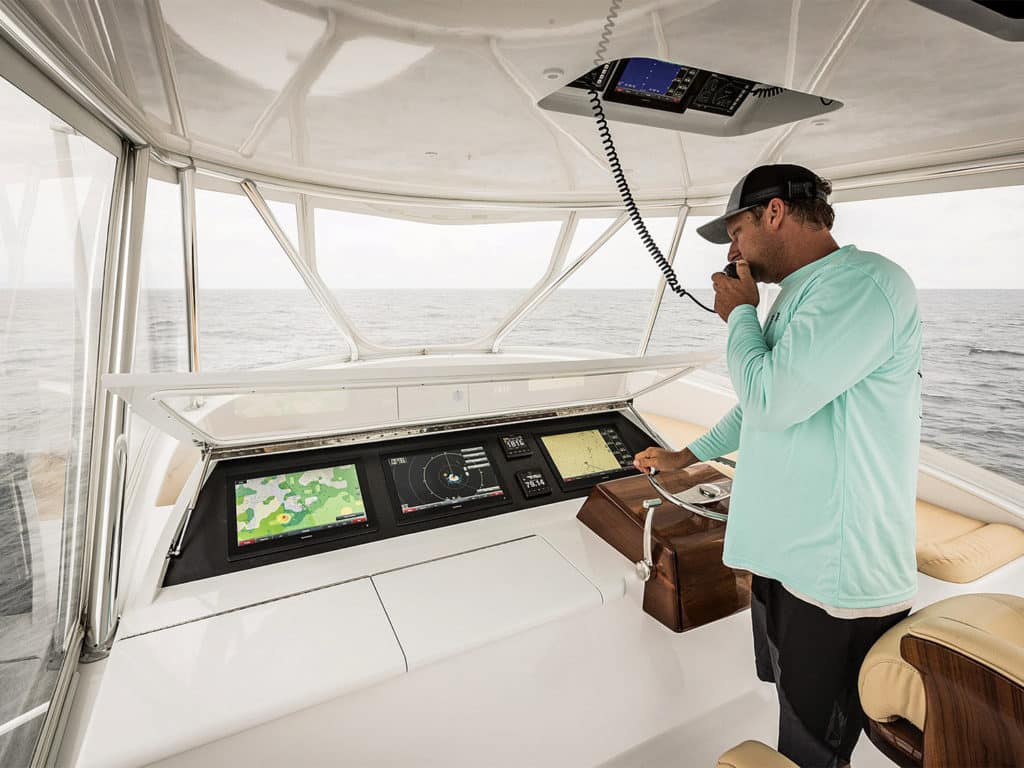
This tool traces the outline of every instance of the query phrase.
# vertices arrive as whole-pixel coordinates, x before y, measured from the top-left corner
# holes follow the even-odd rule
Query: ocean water
[[[919,295],[924,336],[922,436],[927,443],[1024,483],[1024,291],[924,290]],[[0,316],[9,319],[2,346],[0,390],[0,451],[22,450],[35,451],[58,450],[66,436],[75,359],[68,319],[70,294],[42,291],[21,293],[12,312],[9,296],[0,295]],[[258,367],[347,352],[347,346],[318,305],[303,291],[208,291],[200,293],[201,365],[206,370]],[[473,342],[495,325],[521,297],[520,291],[354,291],[338,294],[343,306],[366,337],[383,345]],[[651,294],[647,291],[569,290],[557,292],[504,340],[507,345],[572,346],[628,354],[636,351],[649,310]],[[139,310],[136,371],[186,370],[183,293],[169,291],[145,291]],[[649,354],[725,348],[726,328],[719,318],[673,296],[667,296],[654,328]],[[708,368],[727,376],[723,361]]]

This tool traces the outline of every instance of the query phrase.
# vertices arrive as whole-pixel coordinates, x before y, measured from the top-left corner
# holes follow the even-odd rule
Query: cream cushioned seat
[[[730,749],[718,758],[717,768],[799,768],[795,763],[761,742],[748,740]]]
[[[897,717],[904,718],[920,730],[924,728],[926,710],[924,686],[920,674],[900,655],[900,639],[917,625],[925,623],[934,624],[935,619],[976,630],[973,635],[980,633],[992,636],[991,647],[1009,646],[1021,654],[1020,646],[1024,645],[1024,598],[1003,594],[971,594],[955,596],[928,606],[912,614],[883,634],[868,653],[860,669],[858,684],[862,707],[867,717],[880,722],[888,722]],[[1001,660],[989,658],[986,662],[998,669]]]
[[[982,522],[919,500],[917,504],[917,562],[919,571],[933,577],[947,582],[962,583],[973,581],[1014,560],[1024,554],[1024,531],[1009,525]]]

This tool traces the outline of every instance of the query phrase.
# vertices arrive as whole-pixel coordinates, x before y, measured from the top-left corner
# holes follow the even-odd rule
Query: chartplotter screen
[[[299,536],[319,530],[367,522],[367,514],[355,465],[347,464],[282,474],[271,475],[235,481],[235,514],[237,526],[237,544],[240,548],[276,539]]]
[[[541,441],[563,483],[570,483],[583,479],[615,473],[631,468],[633,455],[614,426],[609,425],[587,430],[542,436]]]

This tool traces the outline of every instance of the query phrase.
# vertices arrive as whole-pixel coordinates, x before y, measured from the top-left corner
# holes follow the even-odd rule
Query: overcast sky
[[[522,289],[534,284],[544,272],[559,227],[555,222],[461,226],[421,224],[322,210],[317,215],[317,250],[321,271],[331,288]],[[1024,186],[837,204],[836,241],[879,252],[905,267],[920,289],[951,288],[1024,288]],[[302,288],[301,282],[245,197],[199,191],[200,287],[210,289],[239,288]],[[648,288],[659,275],[629,224],[563,286],[567,288]],[[181,280],[180,237],[176,215],[177,187],[153,182],[145,238],[147,255],[145,275],[147,287],[177,287]],[[709,274],[724,264],[727,248],[703,242],[693,230],[707,218],[690,217],[675,265],[685,287],[710,288]],[[607,220],[583,220],[569,255],[578,255],[608,224]],[[663,250],[669,249],[674,219],[648,219],[648,227]],[[294,210],[290,205],[273,204],[282,224],[295,237]]]

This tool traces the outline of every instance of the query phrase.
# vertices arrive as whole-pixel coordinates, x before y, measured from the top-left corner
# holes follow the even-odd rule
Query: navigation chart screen
[[[540,438],[542,443],[561,478],[566,483],[631,468],[633,456],[616,428],[612,426],[604,426],[594,429],[544,436]]]
[[[237,544],[239,548],[275,539],[297,536],[319,530],[368,522],[367,514],[355,464],[343,465],[235,481],[234,488],[237,529]]]
[[[479,445],[453,450],[423,452],[391,457],[386,462],[392,476],[403,514],[454,506],[473,501],[502,498],[505,494],[483,446]]]

